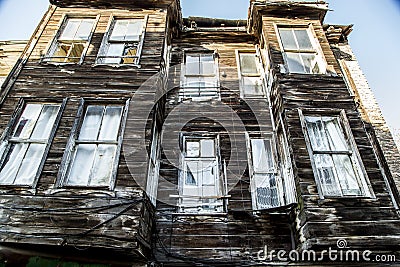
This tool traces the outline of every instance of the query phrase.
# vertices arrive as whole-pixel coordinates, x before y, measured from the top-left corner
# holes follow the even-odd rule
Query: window
[[[307,116],[303,117],[303,122],[308,140],[308,147],[310,155],[312,159],[314,174],[323,197],[362,196],[371,197],[371,192],[368,187],[363,170],[362,164],[356,151],[355,144],[349,129],[345,130],[348,125],[344,123],[345,117],[343,113],[339,116]]]
[[[81,62],[86,51],[87,50],[93,27],[94,27],[95,19],[67,18],[64,22],[61,28],[49,50],[47,56],[43,59],[48,62],[65,63],[77,63]]]
[[[275,208],[288,205],[296,202],[295,195],[295,190],[293,177],[279,171],[279,169],[284,170],[285,166],[278,166],[277,156],[274,147],[274,142],[272,138],[249,137],[247,134],[248,149],[249,153],[249,169],[251,186],[253,210],[261,210]]]
[[[60,104],[29,103],[25,105],[21,114],[14,124],[9,133],[6,133],[6,138],[2,143],[0,147],[0,185],[6,185],[33,186],[39,176],[48,150],[57,124],[58,123],[61,106]]]
[[[294,27],[279,27],[278,30],[282,46],[287,67],[290,73],[303,73],[310,74],[321,73],[325,73],[325,69],[326,67],[322,60],[321,55],[317,51],[317,46],[309,28]]]
[[[245,52],[239,51],[238,54],[240,85],[241,92],[241,96],[245,98],[246,97],[252,97],[263,96],[265,95],[264,91],[262,74],[261,70],[261,66],[259,58],[255,52]]]
[[[150,153],[148,174],[146,190],[151,202],[155,205],[156,205],[157,194],[159,175],[159,168],[160,164],[159,160],[160,146],[160,132],[159,132],[155,121],[153,128],[153,134]]]
[[[215,57],[215,54],[209,53],[185,53],[185,62],[184,66],[182,70],[183,75],[182,79],[180,95],[180,100],[184,100],[189,99],[196,101],[215,99],[219,99],[218,69]]]
[[[222,188],[223,188],[220,175],[219,160],[217,149],[216,139],[208,138],[184,137],[182,160],[180,188],[180,208],[182,212],[196,213],[223,212]]]
[[[122,131],[126,115],[126,106],[115,104],[91,104],[84,107],[83,117],[78,125],[79,129],[73,130],[67,151],[72,153],[64,155],[64,160],[71,158],[67,163],[67,174],[64,182],[64,186],[90,187],[111,187],[116,173],[122,139]]]
[[[138,64],[144,38],[145,19],[114,19],[109,30],[105,35],[97,59],[97,64]]]

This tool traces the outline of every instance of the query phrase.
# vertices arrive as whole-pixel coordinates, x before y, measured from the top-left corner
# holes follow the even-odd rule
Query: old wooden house
[[[325,1],[249,0],[249,20],[230,20],[196,17],[182,18],[180,0],[50,0],[50,6],[0,90],[0,266],[180,266],[335,265],[376,265],[377,261],[400,264],[400,156],[389,130],[348,42],[352,25],[325,25],[324,18],[329,9]]]

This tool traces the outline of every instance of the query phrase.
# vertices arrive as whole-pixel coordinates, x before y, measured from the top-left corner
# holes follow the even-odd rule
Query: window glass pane
[[[115,20],[115,21],[114,27],[111,34],[109,38],[110,41],[124,41],[125,39],[126,33],[128,28],[129,20]]]
[[[356,175],[350,156],[346,155],[333,155],[333,160],[335,164],[336,169],[340,183],[343,194],[344,195],[349,195],[358,196],[362,194]]]
[[[305,73],[302,60],[299,53],[286,53],[287,62],[288,64],[289,72],[294,73]]]
[[[85,44],[83,43],[73,43],[71,48],[70,49],[68,56],[68,58],[66,62],[79,62],[83,53],[83,52],[85,48]]]
[[[37,121],[40,113],[42,109],[42,105],[40,104],[27,104],[15,128],[14,132],[13,137],[18,138],[25,139],[29,139],[33,130],[34,130]]]
[[[215,155],[215,153],[214,140],[208,140],[204,139],[206,140],[201,140],[201,156],[204,157],[214,157]]]
[[[117,140],[119,131],[122,113],[122,107],[116,106],[108,106],[105,110],[103,117],[103,122],[102,120],[100,132],[98,140]]]
[[[307,127],[307,131],[312,145],[312,149],[315,151],[329,151],[330,149],[328,138],[324,129],[322,121],[320,117],[305,117]]]
[[[245,96],[257,96],[264,95],[262,83],[262,79],[259,77],[242,77],[242,82],[241,87]]]
[[[53,128],[60,107],[56,105],[44,105],[43,109],[37,122],[34,130],[32,134],[31,139],[48,139]]]
[[[201,169],[199,169],[199,171],[201,175],[202,180],[201,183],[203,185],[211,185],[215,186],[215,179],[217,175],[216,164],[216,162],[214,161],[202,160],[200,163]]]
[[[280,37],[285,51],[286,50],[298,50],[298,47],[296,43],[294,33],[293,35],[293,30],[291,29],[280,28],[279,31]]]
[[[200,155],[200,143],[197,141],[187,141],[186,144],[186,156],[189,157],[199,157]]]
[[[255,53],[240,53],[239,57],[240,59],[240,67],[242,75],[258,75],[259,73],[256,62],[257,62],[257,58]]]
[[[13,184],[20,185],[31,185],[33,182],[41,162],[46,148],[46,144],[31,144],[27,152],[26,153],[16,178]]]
[[[342,130],[339,124],[339,121],[337,117],[323,117],[324,122],[327,133],[327,137],[332,151],[345,151],[350,150]]]
[[[117,64],[121,63],[121,58],[120,58],[123,54],[125,46],[122,42],[122,44],[118,43],[119,44],[109,44],[106,54],[106,57],[111,57],[109,58],[104,58],[104,60],[103,62],[107,64]],[[113,58],[113,57],[117,57],[118,58]]]
[[[116,154],[117,145],[104,145],[102,144],[98,146],[92,171],[91,178],[89,186],[109,186],[113,169],[113,165]]]
[[[122,63],[125,64],[133,64],[137,61],[136,60],[135,56],[137,56],[137,51],[138,53],[137,46],[135,45],[126,45],[124,49],[123,56],[125,56],[123,59]]]
[[[143,20],[139,20],[131,19],[130,21],[129,19],[129,24],[127,28],[127,31],[125,39],[127,41],[138,42],[142,33],[143,25]]]
[[[68,18],[67,23],[62,33],[59,38],[61,40],[71,40],[75,39],[76,34],[81,22],[81,19],[69,19]]]
[[[198,185],[198,177],[199,171],[200,165],[199,167],[199,162],[195,161],[191,161],[186,163],[185,176],[185,184],[188,185]]]
[[[341,196],[341,192],[340,187],[337,182],[335,176],[336,178],[335,167],[331,155],[313,155],[314,162],[317,169],[317,173],[323,193],[323,195],[328,196]]]
[[[319,67],[318,67],[316,55],[312,53],[301,53],[300,55],[303,61],[306,73],[318,73],[319,71]]]
[[[273,157],[272,155],[271,144],[269,140],[257,139],[252,139],[251,142],[252,147],[253,167],[255,172],[273,172],[274,170]]]
[[[76,151],[72,165],[70,171],[67,183],[67,185],[76,186],[87,186],[92,166],[96,152],[96,144],[81,144],[76,146]]]
[[[56,48],[55,51],[51,57],[53,58],[51,60],[55,62],[64,62],[65,60],[65,59],[69,53],[70,49],[72,48],[72,44],[67,44],[59,43]]]
[[[20,167],[22,161],[25,155],[28,148],[29,144],[25,144],[20,143],[11,145],[10,149],[1,169],[0,174],[0,183],[5,184],[13,184],[14,181]]]
[[[188,55],[190,54],[186,55],[186,60],[185,65],[186,71],[186,75],[199,75],[200,73],[200,66],[199,61],[200,63],[200,59],[199,55]]]
[[[100,127],[103,114],[104,106],[88,106],[86,112],[84,120],[82,124],[79,136],[79,140],[97,140],[97,137],[99,133],[99,129]]]
[[[294,32],[295,36],[296,36],[300,51],[301,50],[313,50],[313,47],[310,40],[308,33],[306,29],[295,29]]]
[[[199,74],[206,75],[214,75],[215,73],[215,69],[214,67],[215,63],[214,58],[212,54],[208,54],[210,55],[201,55],[201,73]]]
[[[90,19],[85,19],[84,21],[83,19],[77,31],[76,35],[74,39],[83,40],[88,40],[92,29],[93,28],[94,20]]]

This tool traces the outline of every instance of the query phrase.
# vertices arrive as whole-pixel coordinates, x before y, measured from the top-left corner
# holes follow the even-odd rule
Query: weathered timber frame
[[[260,48],[257,45],[254,50],[246,49],[248,50],[236,50],[236,54],[237,68],[240,86],[240,97],[244,99],[257,98],[265,98],[266,96],[266,90],[265,77],[264,79],[265,73],[262,61]],[[257,60],[256,61],[257,68],[259,72],[258,75],[253,74],[247,75],[243,75],[242,72],[240,62],[240,54],[255,54]],[[255,78],[259,77],[260,81],[261,79],[262,94],[256,95],[246,95],[244,91],[245,91],[244,86],[243,88],[242,78],[244,77],[250,77]]]
[[[73,13],[69,14],[64,14],[57,28],[58,29],[52,41],[47,44],[45,55],[40,58],[40,63],[60,65],[66,65],[79,64],[79,65],[83,63],[89,48],[93,35],[101,16],[100,15],[94,16],[89,16],[85,14],[78,14]],[[50,60],[54,57],[50,54],[57,44],[60,37],[67,24],[68,19],[79,19],[95,19],[85,47],[81,55],[79,62],[57,62]]]
[[[95,65],[101,65],[122,66],[120,65],[129,66],[135,66],[140,68],[140,60],[142,53],[148,20],[149,15],[141,16],[126,16],[116,15],[112,14],[109,19],[106,31],[103,36],[99,51],[96,57],[95,61]],[[137,45],[138,47],[136,56],[123,56],[117,57],[103,56],[101,55],[105,50],[106,43],[109,43],[109,38],[115,25],[115,21],[119,19],[130,19],[141,20],[143,21],[142,32],[141,37],[140,35],[140,40]],[[107,58],[121,58],[119,59],[128,58],[133,58],[136,63],[123,64],[125,63],[104,63],[100,62],[99,63],[100,59],[104,59]]]
[[[125,99],[104,99],[106,98],[98,99],[82,98],[80,101],[79,108],[71,132],[62,160],[61,166],[60,166],[56,184],[55,187],[58,188],[68,188],[95,189],[114,190],[115,186],[119,160],[123,139],[129,107],[129,100]],[[116,142],[117,148],[115,156],[111,175],[110,184],[108,187],[100,186],[74,186],[66,185],[67,180],[71,166],[72,161],[75,154],[76,142],[83,122],[84,116],[84,112],[89,104],[120,104],[124,109],[121,117],[120,128],[118,134],[118,138]]]
[[[214,50],[214,51],[198,49],[183,49],[183,55],[181,67],[180,91],[179,94],[179,102],[181,102],[189,99],[192,101],[209,101],[213,99],[221,100],[220,83],[219,60],[218,51]],[[186,57],[188,54],[201,55],[205,54],[209,54],[213,56],[214,60],[214,65],[215,69],[214,75],[186,75]],[[216,90],[216,96],[206,97],[208,96],[204,96],[185,98],[185,88],[195,88],[186,85],[187,83],[186,81],[187,77],[204,77],[202,78],[210,77],[214,77],[215,75],[216,81],[216,85],[212,87],[201,87],[204,89],[212,88]],[[200,91],[200,87],[199,88]]]
[[[315,180],[319,193],[320,199],[333,198],[370,198],[374,199],[375,196],[366,171],[360,156],[358,148],[353,135],[351,131],[349,122],[348,122],[346,114],[344,110],[327,110],[303,109],[298,109],[299,114],[308,152],[309,153]],[[361,173],[362,176],[356,174],[357,181],[362,193],[362,196],[324,196],[322,188],[317,173],[317,168],[314,161],[313,156],[316,153],[313,150],[308,132],[305,121],[305,115],[316,116],[323,116],[338,117],[343,133],[348,137],[347,141],[350,147],[351,151],[351,155],[352,163],[353,167],[357,173]]]
[[[169,196],[172,197],[177,197],[178,201],[177,210],[178,214],[186,215],[196,215],[200,216],[204,214],[208,216],[208,215],[212,215],[225,214],[227,211],[228,200],[229,196],[227,196],[227,182],[225,160],[221,159],[220,144],[220,138],[219,134],[210,134],[191,132],[181,132],[179,140],[179,146],[181,150],[180,158],[179,163],[178,186],[179,192],[179,196]],[[215,180],[219,183],[219,190],[222,194],[219,196],[213,196],[209,198],[221,199],[222,203],[222,212],[210,212],[212,211],[204,212],[187,212],[182,209],[183,188],[184,186],[186,174],[185,161],[185,139],[200,140],[214,140],[215,158],[217,162],[217,167],[218,171],[217,176]]]
[[[66,105],[67,99],[56,101],[53,99],[41,99],[42,101],[35,98],[30,98],[26,97],[20,99],[16,108],[5,130],[2,135],[1,139],[0,144],[6,142],[4,148],[0,148],[0,167],[3,167],[4,161],[9,151],[9,141],[16,124],[22,113],[27,104],[56,104],[60,105],[59,110],[53,125],[52,129],[48,138],[42,158],[38,168],[36,171],[34,179],[31,185],[13,185],[0,184],[0,188],[3,187],[30,188],[34,189],[36,187],[43,168],[53,140],[59,124]]]

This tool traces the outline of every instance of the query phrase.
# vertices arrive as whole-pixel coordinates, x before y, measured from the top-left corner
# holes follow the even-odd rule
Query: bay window
[[[254,52],[250,52],[238,51],[238,64],[240,83],[241,96],[244,98],[249,97],[265,96],[261,67],[260,60],[255,51]]]

